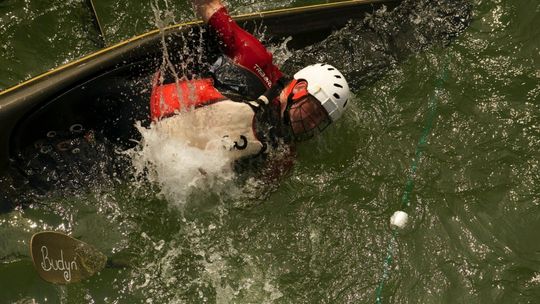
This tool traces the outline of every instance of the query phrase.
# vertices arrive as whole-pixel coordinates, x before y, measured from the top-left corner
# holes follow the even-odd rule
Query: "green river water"
[[[473,0],[473,18],[469,27],[446,47],[436,46],[413,54],[393,65],[373,81],[357,86],[351,109],[342,120],[319,137],[300,146],[294,170],[272,188],[257,180],[233,190],[229,184],[210,186],[178,199],[178,193],[163,193],[159,186],[149,186],[143,182],[95,184],[92,189],[69,196],[50,194],[42,204],[0,214],[0,303],[376,303],[377,288],[383,280],[381,303],[540,303],[540,2],[536,0]],[[40,73],[99,49],[103,45],[84,0],[0,0],[0,89],[4,89]],[[128,267],[107,267],[98,275],[83,282],[66,286],[55,286],[40,280],[29,257],[28,242],[33,233],[44,230],[60,230],[95,246],[114,260],[127,261]],[[97,10],[108,45],[156,27],[150,2],[98,1]],[[312,1],[255,1],[237,0],[228,2],[233,14],[318,2]],[[393,240],[388,218],[407,201],[410,225]],[[171,13],[167,22],[191,20],[195,17],[187,3],[159,4],[160,9]],[[393,258],[384,275],[389,245]]]

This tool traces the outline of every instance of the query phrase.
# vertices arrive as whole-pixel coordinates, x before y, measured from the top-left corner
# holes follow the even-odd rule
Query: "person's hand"
[[[197,12],[202,18],[204,22],[208,22],[208,21],[215,12],[225,6],[223,4],[220,0],[191,0],[192,4],[193,4],[194,8]]]

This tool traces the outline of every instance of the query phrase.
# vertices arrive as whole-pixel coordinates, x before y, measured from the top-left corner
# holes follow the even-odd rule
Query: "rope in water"
[[[448,70],[446,64],[443,69],[435,84],[435,90],[429,101],[428,108],[428,113],[422,133],[415,150],[415,154],[409,173],[402,197],[401,198],[401,210],[402,210],[410,206],[410,196],[414,187],[416,172],[424,149],[426,145],[428,136],[431,132],[437,113],[437,93],[443,86],[448,77]],[[397,230],[393,228],[391,235],[390,241],[387,248],[386,255],[383,266],[383,274],[376,291],[376,304],[382,304],[382,293],[385,282],[389,279],[390,268],[393,260],[395,244],[396,244]]]

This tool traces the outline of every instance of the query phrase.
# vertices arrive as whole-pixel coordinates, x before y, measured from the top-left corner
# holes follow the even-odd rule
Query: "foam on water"
[[[170,133],[164,132],[159,124],[152,124],[148,129],[137,123],[137,128],[143,136],[137,147],[126,152],[131,158],[136,177],[145,179],[159,187],[160,193],[171,203],[178,206],[183,206],[192,193],[197,192],[211,191],[219,194],[231,187],[234,175],[229,158],[225,157],[224,152],[217,150],[202,150],[191,146],[187,143],[172,137]]]
[[[140,292],[145,299],[147,303],[233,303],[272,303],[281,298],[283,294],[276,285],[276,275],[269,265],[261,265],[258,258],[246,253],[241,253],[235,246],[232,238],[221,234],[224,227],[218,223],[208,225],[203,221],[198,220],[188,221],[184,219],[179,232],[168,241],[160,240],[143,232],[140,237],[144,242],[145,258],[149,259],[139,268],[134,270],[127,288],[129,293]],[[219,235],[221,242],[214,241]]]

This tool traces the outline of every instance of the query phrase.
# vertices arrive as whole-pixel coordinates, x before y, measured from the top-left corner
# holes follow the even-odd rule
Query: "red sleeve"
[[[267,88],[271,87],[275,82],[283,76],[278,67],[273,64],[272,60],[272,56],[262,44],[259,40],[241,28],[229,15],[225,6],[214,13],[208,22],[209,26],[216,32],[219,40],[220,40],[223,53],[233,60],[236,63],[242,66],[256,75]]]

